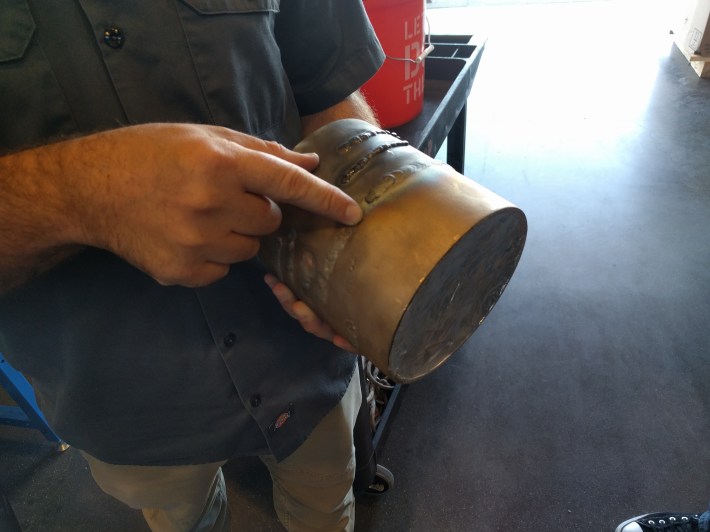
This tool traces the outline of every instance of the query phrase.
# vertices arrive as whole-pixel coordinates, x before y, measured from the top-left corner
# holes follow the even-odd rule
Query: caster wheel
[[[367,489],[367,493],[375,495],[380,495],[385,493],[394,487],[394,477],[391,471],[378,463],[374,481]]]

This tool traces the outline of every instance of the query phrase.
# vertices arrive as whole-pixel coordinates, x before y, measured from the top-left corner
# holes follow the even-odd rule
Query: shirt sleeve
[[[276,36],[281,52],[283,65],[292,87],[300,115],[313,114],[337,104],[356,90],[375,74],[384,61],[384,54],[368,18],[361,0],[286,0],[281,3],[281,10],[276,19]]]

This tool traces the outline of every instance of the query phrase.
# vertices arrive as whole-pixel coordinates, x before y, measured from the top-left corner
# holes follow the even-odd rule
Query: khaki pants
[[[269,469],[273,482],[274,507],[281,522],[288,531],[353,531],[355,507],[352,485],[355,473],[355,457],[353,441],[353,429],[361,401],[360,381],[355,373],[342,400],[317,426],[309,437],[295,452],[278,464],[272,456],[261,457]],[[151,529],[156,532],[185,532],[230,531],[230,518],[221,466],[226,462],[180,466],[124,466],[108,464],[82,452],[88,462],[92,475],[102,490],[133,508],[141,509]]]

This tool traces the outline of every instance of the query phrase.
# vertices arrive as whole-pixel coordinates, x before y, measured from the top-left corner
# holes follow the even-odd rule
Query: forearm
[[[359,91],[356,91],[347,98],[339,103],[319,113],[302,117],[302,123],[303,135],[305,136],[326,124],[339,119],[352,118],[357,118],[373,124],[379,125],[373,110]]]
[[[260,236],[274,231],[282,216],[276,202],[288,203],[346,224],[357,223],[363,213],[348,195],[310,174],[318,158],[294,152],[281,145],[221,127],[191,124],[144,124],[97,133],[0,158],[0,294],[49,269],[84,246],[106,249],[166,285],[204,286],[226,275],[231,264],[249,259],[257,253]]]
[[[82,248],[75,241],[70,221],[72,209],[61,181],[61,168],[67,166],[66,158],[62,156],[64,142],[0,157],[0,295],[33,277],[50,269]]]

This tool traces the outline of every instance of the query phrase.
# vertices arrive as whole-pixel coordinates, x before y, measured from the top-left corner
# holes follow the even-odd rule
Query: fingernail
[[[346,208],[345,215],[345,223],[349,225],[354,225],[361,221],[363,213],[361,208],[356,204],[352,204]]]

